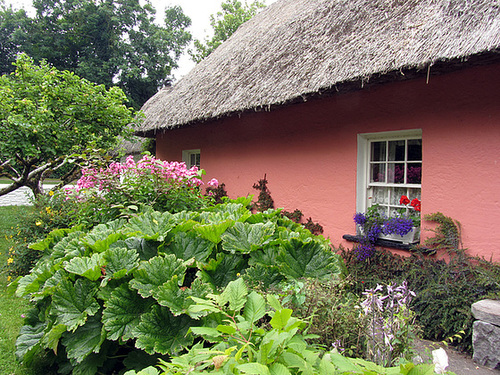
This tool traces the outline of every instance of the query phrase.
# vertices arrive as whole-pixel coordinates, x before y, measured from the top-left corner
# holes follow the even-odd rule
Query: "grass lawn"
[[[19,332],[23,319],[21,315],[26,311],[28,305],[27,301],[8,294],[6,290],[8,283],[5,267],[7,263],[8,254],[8,250],[11,246],[11,240],[6,237],[10,232],[11,227],[15,227],[18,218],[31,208],[24,206],[6,206],[0,208],[0,294],[0,374],[7,375],[28,375],[32,372],[24,368],[15,360],[15,341]]]

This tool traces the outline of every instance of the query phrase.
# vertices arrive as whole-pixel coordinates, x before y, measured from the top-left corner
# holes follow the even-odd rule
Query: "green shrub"
[[[308,342],[314,335],[309,334],[306,320],[294,317],[292,309],[284,308],[276,296],[269,294],[265,297],[255,291],[249,292],[241,278],[230,282],[222,292],[210,294],[205,298],[192,298],[195,302],[187,311],[193,318],[203,320],[203,325],[199,327],[192,327],[191,331],[204,341],[196,343],[187,353],[173,356],[169,361],[161,360],[159,366],[163,371],[161,375],[202,374],[208,373],[227,374],[250,374],[269,375],[273,374],[294,375],[302,374],[319,375],[360,374],[368,375],[377,374],[434,374],[434,365],[405,363],[396,367],[385,368],[368,361],[360,359],[345,358],[335,350],[324,351]],[[154,367],[149,367],[139,372],[130,370],[124,375],[157,375],[161,373]]]
[[[359,295],[365,288],[372,288],[379,284],[400,283],[406,280],[410,289],[416,293],[411,308],[416,314],[416,322],[421,328],[424,339],[441,341],[453,336],[459,332],[464,330],[463,340],[455,344],[460,349],[472,353],[472,327],[473,319],[470,308],[473,303],[485,298],[500,298],[500,265],[467,255],[464,249],[459,248],[459,225],[451,219],[438,213],[425,218],[435,220],[440,224],[436,230],[436,236],[428,240],[427,245],[435,245],[438,251],[446,251],[450,256],[449,262],[415,252],[410,257],[402,257],[379,249],[366,261],[357,261],[355,253],[341,248],[340,253],[350,274],[356,281],[352,290]]]
[[[30,249],[28,245],[43,238],[52,230],[58,228],[67,228],[79,224],[89,229],[98,224],[114,220],[120,217],[128,217],[151,208],[160,211],[177,212],[202,208],[212,204],[212,198],[201,194],[200,187],[203,183],[199,177],[204,173],[196,168],[189,169],[182,163],[164,162],[146,155],[137,164],[130,156],[125,163],[114,162],[101,166],[102,161],[93,159],[92,165],[83,169],[81,177],[74,186],[61,190],[52,191],[45,195],[40,195],[32,201],[34,207],[30,214],[20,218],[19,225],[12,231],[17,243],[11,251],[9,270],[11,276],[24,275],[35,265],[41,253]],[[209,186],[216,186],[218,181],[210,180]]]
[[[153,363],[160,357],[178,354],[193,345],[195,339],[188,329],[203,324],[186,313],[193,302],[192,297],[202,298],[243,275],[271,286],[285,279],[338,277],[341,269],[341,259],[331,252],[328,241],[321,237],[316,237],[301,226],[281,216],[276,209],[253,215],[246,207],[251,202],[248,198],[198,211],[183,211],[175,214],[150,211],[128,219],[121,219],[98,225],[88,232],[79,227],[54,230],[42,241],[30,247],[44,254],[30,274],[16,281],[18,296],[29,296],[35,307],[28,313],[17,344],[17,355],[27,364],[37,352],[57,353],[58,366],[78,372],[111,372],[123,366],[130,369],[135,362],[139,369]]]

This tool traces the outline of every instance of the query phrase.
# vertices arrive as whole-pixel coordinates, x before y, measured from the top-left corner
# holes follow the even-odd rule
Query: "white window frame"
[[[372,141],[388,141],[409,139],[414,138],[418,138],[422,139],[422,129],[415,129],[416,130],[382,132],[358,134],[357,139],[357,143],[358,147],[357,152],[357,167],[356,212],[365,212],[370,205],[369,203],[370,171],[370,146]],[[422,184],[393,184],[394,187],[421,189]],[[393,185],[384,184],[382,185],[389,187]]]
[[[190,150],[183,150],[182,153],[182,160],[186,165],[188,169],[189,169],[195,165],[197,164],[192,164],[191,161],[192,155],[199,155],[201,161],[201,150],[199,149],[192,149]],[[200,169],[200,165],[196,165],[199,167]]]

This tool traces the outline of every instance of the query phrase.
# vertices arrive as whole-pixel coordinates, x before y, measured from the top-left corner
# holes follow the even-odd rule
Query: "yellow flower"
[[[36,221],[35,225],[37,226],[41,226],[43,223],[40,221]]]
[[[8,282],[10,282],[12,278],[11,276],[8,276],[7,279]]]
[[[7,259],[7,264],[12,264],[14,261],[15,260],[11,257]]]
[[[46,207],[46,211],[48,215],[49,214],[51,213],[51,208],[50,207]]]
[[[50,190],[52,191],[49,191],[48,195],[51,196],[55,195],[54,194],[54,191]]]

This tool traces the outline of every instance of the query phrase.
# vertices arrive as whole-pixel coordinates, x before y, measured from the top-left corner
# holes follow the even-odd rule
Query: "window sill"
[[[417,252],[422,253],[428,255],[434,255],[436,250],[421,246],[418,244],[411,245],[389,240],[378,239],[375,244],[377,246],[394,249],[410,251],[411,252]],[[341,237],[347,241],[359,243],[363,237],[361,236],[345,234]]]

